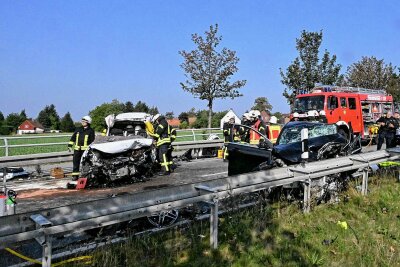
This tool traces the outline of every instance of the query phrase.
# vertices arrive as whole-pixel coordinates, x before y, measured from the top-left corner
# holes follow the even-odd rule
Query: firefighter
[[[90,116],[84,116],[81,120],[82,127],[78,127],[73,134],[69,142],[68,147],[68,151],[74,150],[73,159],[73,165],[72,180],[76,181],[79,177],[80,171],[79,172],[81,158],[83,153],[94,140],[95,138],[95,134],[94,130],[90,126],[92,120]]]
[[[265,137],[266,133],[266,128],[267,128],[265,124],[261,119],[260,116],[260,112],[257,110],[253,110],[250,112],[250,116],[252,123],[252,124],[251,128],[260,132],[262,135],[258,134],[256,131],[250,130],[250,144],[256,145],[260,144],[260,142],[264,141],[264,137],[262,136],[263,134]]]
[[[162,171],[158,175],[168,175],[172,172],[172,168],[173,161],[172,163],[171,153],[169,153],[170,148],[171,144],[171,127],[166,120],[165,117],[159,114],[155,114],[152,119],[152,123],[154,124],[154,134],[149,133],[155,140],[158,153],[158,159],[160,163]]]
[[[389,110],[384,118],[384,116],[380,118],[377,120],[377,124],[380,126],[378,132],[378,139],[377,150],[380,150],[384,141],[386,141],[386,148],[390,148],[393,147],[394,140],[396,132],[396,128],[397,129],[399,125],[397,121],[392,115],[392,114]]]
[[[238,128],[238,134],[240,138],[240,142],[243,143],[249,143],[250,138],[249,127],[251,127],[252,124],[251,119],[248,112],[247,114],[247,112],[243,114],[242,119],[242,125],[245,125]],[[244,126],[249,126],[247,127]]]
[[[277,117],[275,116],[271,116],[269,123],[270,124],[266,127],[268,128],[267,135],[268,138],[273,144],[276,143],[277,139],[279,136],[281,130],[281,126],[277,124]]]
[[[224,144],[224,148],[223,159],[227,161],[228,155],[227,143],[232,142],[234,142],[237,137],[237,130],[235,127],[235,117],[233,116],[231,116],[223,125]]]

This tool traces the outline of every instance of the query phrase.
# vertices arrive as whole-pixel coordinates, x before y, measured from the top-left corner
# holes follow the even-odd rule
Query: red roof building
[[[168,119],[167,121],[170,126],[174,128],[178,128],[180,126],[180,122],[178,118],[174,118],[172,119]]]
[[[21,134],[34,133],[43,133],[44,131],[44,127],[38,122],[31,120],[25,120],[18,128],[17,134]]]

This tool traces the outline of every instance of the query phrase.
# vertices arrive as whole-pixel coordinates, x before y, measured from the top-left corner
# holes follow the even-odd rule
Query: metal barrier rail
[[[0,145],[0,149],[3,148],[5,149],[5,157],[9,156],[10,152],[10,149],[14,148],[29,147],[48,146],[59,145],[63,145],[67,146],[69,142],[61,142],[43,143],[21,144],[17,144],[13,145],[9,144],[9,140],[20,140],[35,139],[52,138],[56,138],[71,137],[71,134],[67,135],[50,135],[32,136],[32,135],[17,137],[0,137],[0,140],[3,140],[4,145]],[[180,139],[184,139],[190,137],[193,141],[197,141],[198,137],[202,137],[200,140],[206,139],[212,135],[217,135],[222,133],[221,129],[217,128],[201,128],[199,129],[177,129],[177,136],[176,138],[178,142]],[[191,134],[179,135],[180,132],[191,132]]]
[[[3,248],[9,244],[27,240],[36,239],[43,247],[43,266],[50,266],[51,256],[51,236],[80,230],[81,231],[110,225],[151,215],[160,211],[183,207],[200,202],[206,202],[211,206],[210,227],[210,243],[213,248],[217,248],[218,238],[218,200],[243,193],[248,193],[295,182],[303,182],[305,194],[305,211],[307,211],[307,206],[310,202],[310,180],[347,171],[361,170],[363,174],[362,194],[367,194],[368,176],[368,169],[371,165],[390,160],[396,160],[400,158],[400,147],[387,151],[378,151],[321,161],[233,176],[197,183],[181,185],[150,191],[142,192],[55,208],[41,210],[8,216],[0,217],[0,248]]]
[[[59,163],[63,162],[72,161],[72,152],[51,152],[53,153],[30,154],[28,155],[16,156],[0,157],[0,166],[5,167],[10,167],[31,166],[44,164],[55,163]],[[217,140],[209,140],[191,141],[177,142],[173,142],[173,146],[175,150],[183,150],[199,148],[206,148],[221,147],[223,144],[223,140],[219,139]]]

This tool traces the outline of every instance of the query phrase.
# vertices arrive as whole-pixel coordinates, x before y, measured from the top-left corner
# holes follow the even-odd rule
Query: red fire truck
[[[308,92],[304,92],[296,97],[294,104],[293,113],[297,112],[300,118],[305,117],[311,111],[315,111],[321,114],[325,113],[326,118],[328,123],[337,123],[342,131],[348,134],[348,129],[352,129],[355,134],[359,134],[364,140],[370,138],[368,127],[373,124],[387,111],[393,111],[393,97],[384,90],[378,89],[370,89],[349,87],[327,86],[318,86]]]

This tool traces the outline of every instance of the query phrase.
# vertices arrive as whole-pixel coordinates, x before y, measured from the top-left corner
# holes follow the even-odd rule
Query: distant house
[[[221,120],[220,122],[220,126],[221,130],[223,128],[223,124],[228,121],[230,117],[234,116],[235,118],[235,124],[241,124],[241,120],[239,118],[232,109],[230,109]]]
[[[178,128],[180,125],[180,120],[178,118],[174,118],[172,119],[168,119],[167,121],[170,126],[174,128]]]
[[[38,122],[31,120],[25,120],[18,128],[17,134],[22,135],[22,134],[43,133],[44,131],[44,127]]]

